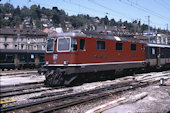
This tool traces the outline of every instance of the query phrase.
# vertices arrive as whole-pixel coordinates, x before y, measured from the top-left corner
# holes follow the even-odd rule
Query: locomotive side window
[[[77,38],[72,38],[71,41],[71,50],[73,51],[77,51]]]
[[[105,50],[105,41],[98,41],[96,42],[97,44],[97,50]]]
[[[83,50],[81,51],[85,50],[85,39],[80,39],[80,50]]]
[[[131,51],[136,51],[136,44],[131,44]]]
[[[70,38],[68,37],[63,37],[65,38],[61,37],[63,38],[58,38],[57,44],[58,42],[57,47],[57,51],[62,52],[66,52],[70,51]]]
[[[123,50],[123,43],[117,42],[116,45],[116,50],[120,51]]]
[[[53,52],[54,50],[54,39],[49,39],[47,42],[47,52]]]

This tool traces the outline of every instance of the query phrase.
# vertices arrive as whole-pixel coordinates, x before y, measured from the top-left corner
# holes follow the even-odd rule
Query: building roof
[[[136,42],[142,42],[142,43],[144,42],[137,39],[133,38],[133,36],[129,35],[124,36],[126,35],[119,36],[106,34],[101,33],[103,34],[96,32],[91,32],[87,31],[79,32],[76,31],[76,32],[59,33],[54,34],[50,34],[49,37],[50,38],[65,37],[81,37],[92,38],[105,39],[112,40],[121,41]]]
[[[148,37],[146,36],[141,35],[138,35],[134,37],[141,40],[148,40]]]
[[[38,35],[47,36],[47,34],[43,32],[39,29],[30,29],[32,28],[21,29],[7,28],[1,28],[0,31],[0,35]]]
[[[48,34],[48,33],[52,34],[57,33],[55,31],[51,29],[45,28],[43,31],[43,32]]]

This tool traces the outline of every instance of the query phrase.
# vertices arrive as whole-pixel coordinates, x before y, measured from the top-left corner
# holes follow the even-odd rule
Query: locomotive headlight
[[[68,65],[68,61],[64,61],[63,64],[63,65],[67,66]]]
[[[48,65],[49,63],[49,61],[46,61],[45,64]]]

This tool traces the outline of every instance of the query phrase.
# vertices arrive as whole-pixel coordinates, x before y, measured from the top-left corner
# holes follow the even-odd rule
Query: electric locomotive
[[[102,34],[96,33],[95,34],[83,32],[76,33],[72,32],[70,33],[65,33],[53,34],[49,36],[47,43],[47,47],[45,57],[45,63],[44,68],[46,69],[45,76],[46,77],[45,84],[52,86],[61,85],[68,85],[74,83],[75,80],[83,81],[89,77],[95,77],[99,75],[95,73],[113,72],[113,77],[115,73],[125,71],[123,70],[144,69],[148,64],[149,61],[151,66],[151,60],[146,61],[146,48],[149,48],[149,46],[139,40],[129,37],[123,37],[125,36],[120,37],[106,34]]]

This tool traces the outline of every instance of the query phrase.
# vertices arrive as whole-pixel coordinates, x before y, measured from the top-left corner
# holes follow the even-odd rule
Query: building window
[[[32,39],[34,40],[35,43],[37,40],[37,38]]]
[[[7,49],[8,45],[9,44],[4,44],[4,48]]]
[[[24,45],[22,43],[21,48],[22,49],[24,49]]]
[[[15,45],[15,49],[17,49],[17,45]]]
[[[98,41],[96,42],[97,44],[97,50],[105,50],[105,41]]]
[[[21,37],[21,41],[25,40],[23,39],[25,38]]]
[[[42,46],[42,50],[45,50],[45,46],[43,44]]]
[[[80,50],[85,50],[85,39],[80,39]]]
[[[136,51],[136,44],[131,44],[131,51]]]
[[[5,36],[5,41],[7,41],[7,36]]]
[[[33,47],[34,50],[37,50],[37,46],[35,44]]]
[[[15,37],[14,36],[13,41],[17,41],[17,37]]]
[[[44,43],[46,40],[46,38],[44,36],[43,39]]]
[[[116,50],[120,51],[123,50],[123,43],[117,42],[116,45]]]

